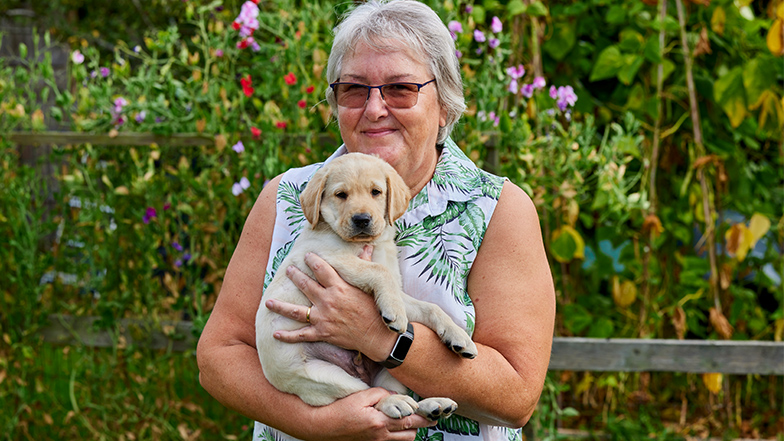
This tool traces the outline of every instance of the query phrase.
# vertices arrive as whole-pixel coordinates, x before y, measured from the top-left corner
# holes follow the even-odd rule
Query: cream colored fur
[[[450,415],[458,405],[448,398],[431,398],[416,402],[405,394],[407,390],[384,369],[368,384],[332,363],[314,357],[317,347],[326,343],[283,343],[273,338],[273,331],[300,329],[305,324],[269,311],[263,303],[272,298],[304,306],[311,306],[308,299],[285,274],[285,269],[292,264],[313,278],[313,273],[304,262],[305,253],[314,252],[325,260],[349,283],[373,295],[381,315],[390,329],[403,333],[409,320],[424,324],[434,330],[448,347],[466,358],[475,358],[477,349],[469,336],[436,305],[417,300],[403,293],[394,237],[394,221],[405,213],[409,200],[409,189],[391,166],[377,157],[356,153],[338,157],[315,173],[300,198],[305,216],[310,224],[303,230],[264,293],[256,318],[256,335],[258,352],[265,377],[279,390],[297,395],[308,404],[322,406],[371,386],[379,386],[398,393],[382,400],[376,407],[390,417],[399,418],[416,412],[431,419]],[[371,262],[358,257],[366,244],[374,245]]]

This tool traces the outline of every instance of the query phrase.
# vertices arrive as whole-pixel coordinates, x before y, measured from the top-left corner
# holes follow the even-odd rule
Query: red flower
[[[243,89],[243,93],[247,96],[249,97],[253,94],[254,90],[255,89],[251,86],[252,82],[251,76],[249,73],[246,78],[241,78],[240,81]]]
[[[261,130],[255,127],[251,127],[252,136],[256,139],[260,139],[259,138],[261,134]]]
[[[311,85],[306,89],[306,93],[310,94],[314,92],[315,88],[313,85]]]
[[[286,129],[287,125],[287,123],[283,121],[280,121],[276,122],[276,127],[280,129]]]
[[[235,21],[232,24],[232,28],[235,30],[240,30],[241,26],[241,24]]]
[[[297,80],[295,75],[293,72],[289,72],[288,74],[284,76],[284,78],[285,82],[289,85],[293,85],[295,84]]]
[[[249,43],[248,43],[247,39],[244,39],[237,43],[237,47],[240,49],[244,49],[248,47]]]
[[[305,100],[303,99],[301,100],[299,100],[297,104],[298,106],[299,107],[303,109],[307,107],[307,104]]]

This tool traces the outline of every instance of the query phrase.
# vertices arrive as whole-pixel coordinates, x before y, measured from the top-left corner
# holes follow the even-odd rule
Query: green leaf
[[[541,2],[537,0],[529,5],[527,9],[527,14],[531,16],[535,16],[540,17],[548,15],[548,10],[546,6]]]
[[[471,15],[476,23],[483,23],[485,22],[486,14],[485,8],[479,5],[474,5],[473,10]]]
[[[557,60],[562,60],[572,49],[577,41],[575,29],[576,28],[575,23],[571,22],[560,21],[553,24],[553,31],[551,37],[544,43],[543,48],[550,56]]]
[[[527,9],[526,5],[520,0],[512,0],[507,6],[507,14],[509,18],[525,13]]]
[[[577,304],[567,304],[562,307],[562,314],[565,327],[573,334],[579,334],[593,322],[594,318],[585,308]]]
[[[675,69],[675,64],[671,61],[667,59],[663,59],[662,63],[663,67],[663,79],[665,82]],[[651,77],[651,81],[654,85],[657,81],[658,73],[658,65],[653,65],[650,73]]]
[[[550,249],[552,256],[558,261],[564,263],[573,260],[578,249],[578,245],[573,236],[565,232],[561,232],[552,240]]]
[[[642,35],[638,32],[634,30],[630,29],[625,29],[619,34],[620,42],[619,46],[623,51],[630,52],[637,52],[641,48],[644,41]]]
[[[615,328],[613,321],[607,317],[597,317],[592,323],[588,329],[587,336],[594,338],[608,338],[612,336],[614,332]]]
[[[619,71],[617,77],[622,83],[626,85],[630,85],[634,78],[636,74],[644,62],[644,58],[642,56],[627,54],[629,55],[624,55],[624,65]]]
[[[597,60],[594,65],[589,78],[592,82],[614,77],[618,74],[619,70],[624,66],[624,61],[618,46],[612,45],[604,49],[599,55]]]
[[[607,23],[617,25],[622,24],[626,22],[627,13],[626,8],[622,5],[613,5],[609,10],[605,18]]]
[[[646,41],[644,45],[643,54],[646,59],[652,63],[659,63],[662,61],[661,50],[659,43],[658,37],[654,38],[650,38]]]
[[[26,45],[24,43],[20,43],[19,46],[19,55],[20,59],[26,59],[28,50]]]
[[[766,90],[774,87],[777,83],[777,73],[776,64],[778,62],[775,58],[760,56],[748,62],[743,70],[742,80],[749,106],[755,106],[760,100],[762,93]]]
[[[743,82],[743,68],[738,66],[717,80],[714,85],[714,99],[720,105],[727,115],[733,128],[737,128],[746,116],[747,114],[746,100]]]

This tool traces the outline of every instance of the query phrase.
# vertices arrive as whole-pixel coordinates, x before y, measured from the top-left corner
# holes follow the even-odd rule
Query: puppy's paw
[[[466,332],[455,325],[450,330],[443,333],[442,338],[442,342],[454,352],[467,359],[472,359],[476,357],[478,352],[476,345],[467,334]]]
[[[405,316],[401,316],[385,315],[383,311],[380,311],[383,320],[389,329],[398,333],[401,334],[406,330],[408,324]]]
[[[431,421],[451,416],[457,409],[457,403],[450,399],[446,398],[429,398],[422,400],[418,403],[419,407],[416,412],[417,414],[426,418]]]
[[[389,296],[385,296],[377,298],[377,305],[382,318],[389,329],[402,334],[407,329],[408,321],[406,311],[402,302],[395,301]]]
[[[411,415],[417,411],[419,407],[417,402],[412,398],[406,395],[398,394],[394,394],[384,398],[376,404],[375,408],[391,418],[398,419]]]

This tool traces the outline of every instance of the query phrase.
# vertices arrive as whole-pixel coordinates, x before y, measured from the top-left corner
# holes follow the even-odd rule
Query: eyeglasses
[[[435,81],[434,79],[424,83],[401,82],[372,86],[357,83],[345,82],[335,82],[330,85],[336,96],[338,106],[350,108],[362,108],[369,99],[370,95],[372,89],[379,89],[382,98],[389,107],[396,108],[411,108],[417,104],[419,92],[421,88]]]

